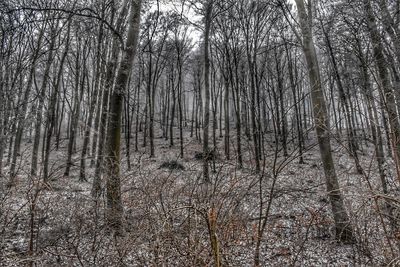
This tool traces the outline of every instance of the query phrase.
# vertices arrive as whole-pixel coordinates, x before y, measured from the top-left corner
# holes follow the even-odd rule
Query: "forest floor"
[[[235,138],[231,138],[231,160],[226,160],[223,154],[223,138],[217,137],[218,151],[210,184],[204,183],[202,177],[202,161],[195,158],[196,153],[202,150],[200,143],[186,133],[185,154],[183,159],[179,157],[179,139],[175,139],[175,147],[169,148],[169,143],[158,135],[155,141],[156,157],[149,158],[148,147],[139,146],[139,152],[131,151],[131,170],[127,169],[125,147],[121,153],[122,157],[121,175],[125,233],[122,237],[114,238],[107,229],[104,218],[105,194],[97,201],[90,194],[94,168],[87,168],[88,182],[79,182],[79,151],[74,155],[75,164],[69,177],[63,177],[66,158],[66,143],[62,144],[60,151],[51,151],[51,182],[47,185],[23,173],[29,173],[31,144],[25,143],[22,149],[19,174],[16,185],[10,189],[4,186],[7,176],[2,178],[3,186],[0,203],[0,266],[18,266],[34,264],[30,266],[212,266],[213,262],[207,221],[212,209],[216,210],[217,222],[217,234],[224,266],[253,266],[259,224],[265,223],[265,230],[261,238],[260,254],[261,266],[384,266],[392,263],[394,267],[399,253],[400,233],[397,229],[398,219],[389,220],[376,168],[372,145],[362,147],[361,162],[365,172],[361,175],[356,173],[353,162],[343,145],[335,141],[334,150],[336,169],[345,201],[358,242],[351,245],[336,243],[334,236],[334,226],[325,189],[323,172],[318,149],[311,134],[304,155],[305,164],[299,164],[298,151],[289,151],[289,157],[275,156],[274,142],[265,141],[268,147],[263,162],[263,171],[257,175],[252,169],[251,142],[244,137],[244,169],[236,169],[235,148]],[[388,160],[387,169],[394,216],[397,215],[399,195],[392,162]],[[159,168],[164,162],[176,161],[185,168]],[[2,171],[7,174],[8,166]]]

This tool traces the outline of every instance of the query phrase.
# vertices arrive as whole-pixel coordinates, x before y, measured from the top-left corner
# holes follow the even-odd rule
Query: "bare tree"
[[[136,52],[140,23],[140,16],[142,4],[142,0],[130,0],[131,5],[129,14],[127,36],[118,70],[116,77],[114,89],[111,95],[110,106],[110,114],[108,123],[107,144],[107,153],[105,174],[107,178],[107,219],[108,225],[116,231],[116,233],[121,233],[122,229],[122,223],[123,209],[121,195],[120,172],[120,149],[121,135],[122,105],[127,83],[132,67]]]
[[[338,181],[333,160],[331,145],[330,141],[329,124],[323,92],[318,61],[316,51],[314,45],[311,25],[312,17],[312,11],[311,2],[308,3],[308,14],[303,0],[296,0],[298,14],[302,35],[302,46],[307,64],[314,115],[314,122],[317,134],[318,142],[325,174],[327,192],[329,197],[333,214],[335,221],[337,239],[348,244],[354,242],[354,235],[346,209],[344,205],[343,198]]]

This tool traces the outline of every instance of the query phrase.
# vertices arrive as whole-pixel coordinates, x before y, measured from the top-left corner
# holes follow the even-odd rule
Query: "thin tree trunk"
[[[14,144],[11,164],[10,169],[10,185],[13,185],[15,181],[16,171],[17,158],[19,154],[20,150],[21,140],[22,142],[23,131],[25,127],[26,119],[26,114],[28,106],[30,94],[32,88],[34,73],[35,75],[36,64],[37,60],[38,60],[43,38],[44,34],[44,26],[39,33],[37,44],[32,56],[32,59],[30,71],[23,99],[21,112],[17,115],[20,117],[18,121],[18,126],[16,132]]]
[[[48,127],[46,135],[45,156],[43,167],[43,177],[45,182],[47,182],[49,175],[48,167],[49,163],[51,143],[51,138],[53,134],[56,123],[56,112],[55,108],[56,108],[57,97],[61,83],[62,76],[64,63],[68,54],[70,34],[70,28],[71,22],[69,22],[68,27],[66,41],[65,46],[60,62],[60,64],[56,79],[54,88],[50,97],[50,101],[48,115]]]
[[[303,49],[307,65],[311,90],[311,95],[314,113],[314,121],[316,129],[318,142],[325,174],[327,193],[329,197],[335,223],[336,233],[336,238],[341,241],[347,243],[353,243],[355,240],[350,222],[344,203],[343,198],[338,181],[333,160],[329,132],[329,124],[321,81],[317,57],[314,45],[311,26],[309,23],[311,20],[311,14],[307,14],[303,0],[296,0],[300,24],[303,37]]]
[[[30,173],[33,176],[37,176],[38,153],[40,140],[42,123],[43,117],[43,109],[45,100],[47,84],[49,79],[50,69],[53,59],[53,50],[55,45],[56,39],[55,32],[55,28],[52,27],[51,40],[49,50],[48,59],[47,57],[46,65],[43,76],[43,79],[40,91],[38,107],[37,108],[35,130],[35,135],[32,152],[31,170]],[[54,25],[53,25],[53,27],[58,27]]]
[[[288,59],[288,69],[289,79],[292,90],[294,104],[296,124],[297,134],[298,143],[299,155],[299,164],[304,164],[303,153],[303,142],[302,140],[303,136],[301,124],[299,101],[297,97],[297,90],[296,86],[297,78],[297,69],[296,62],[293,62],[291,55],[288,49],[287,44],[285,44],[285,48]],[[294,72],[293,67],[294,65],[296,69]]]
[[[203,177],[205,182],[210,182],[208,160],[209,162],[209,133],[210,111],[210,60],[209,55],[210,37],[210,33],[212,18],[213,0],[208,0],[205,4],[205,23],[204,46],[204,82],[205,96],[204,111],[203,134]]]
[[[229,121],[230,123],[229,116],[229,82],[227,78],[225,81],[224,101],[224,121],[225,125],[224,138],[224,146],[225,156],[227,160],[230,160],[230,126]],[[221,96],[222,98],[222,93]]]
[[[397,172],[397,177],[400,183],[400,125],[396,108],[396,103],[394,94],[393,89],[390,83],[389,76],[387,68],[387,63],[384,56],[383,47],[382,41],[377,27],[371,3],[371,0],[363,0],[370,36],[373,46],[373,54],[376,64],[378,70],[378,74],[380,86],[384,94],[385,106],[388,114],[390,127],[391,129],[390,135],[394,158],[395,163]]]
[[[149,119],[149,132],[150,152],[150,158],[152,158],[155,156],[154,153],[154,106],[152,94],[152,86],[153,88],[152,79],[152,73],[153,69],[152,65],[152,45],[150,39],[149,41],[149,65],[148,69],[147,92],[147,101],[148,105],[147,112]]]
[[[86,157],[90,140],[90,135],[96,106],[98,98],[99,92],[101,89],[100,76],[101,78],[101,47],[103,36],[103,28],[104,27],[100,26],[96,55],[96,74],[94,88],[90,105],[89,109],[89,113],[87,122],[85,125],[84,137],[83,142],[81,154],[80,171],[80,176],[79,181],[86,181],[85,168],[86,170]],[[96,136],[92,137],[96,139]]]
[[[172,105],[171,109],[170,128],[170,147],[173,147],[174,145],[174,135],[173,131],[175,114],[176,99],[175,92],[175,88],[173,74],[173,69],[171,69],[170,80],[170,87],[172,94]]]
[[[375,154],[377,162],[383,192],[387,194],[387,181],[385,172],[384,167],[385,158],[384,157],[383,143],[381,131],[379,125],[379,118],[377,109],[375,101],[373,97],[372,89],[371,84],[369,79],[368,70],[366,63],[362,58],[361,66],[360,66],[363,84],[363,89],[364,89],[363,93],[366,99],[367,103],[367,110],[370,123],[372,138],[374,144],[375,150]]]
[[[183,158],[184,156],[184,151],[183,124],[183,120],[184,116],[183,115],[182,98],[183,90],[182,85],[183,87],[182,74],[182,69],[181,62],[177,63],[179,64],[178,69],[179,67],[178,74],[178,99],[179,119],[179,125],[180,145],[180,157]]]
[[[74,106],[73,106],[69,128],[69,136],[66,167],[64,174],[65,177],[68,177],[70,174],[70,170],[73,164],[72,160],[72,156],[76,150],[74,148],[76,145],[76,141],[78,126],[80,110],[80,105],[82,97],[84,86],[86,76],[84,70],[82,70],[82,78],[80,75],[81,69],[80,64],[82,63],[80,60],[80,51],[79,46],[76,52],[75,70],[76,74],[75,75],[75,83],[74,102]],[[79,37],[77,42],[80,43]]]

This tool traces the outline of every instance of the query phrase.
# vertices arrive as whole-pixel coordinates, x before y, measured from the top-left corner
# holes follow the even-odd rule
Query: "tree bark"
[[[208,160],[209,162],[209,134],[210,112],[210,64],[209,51],[210,35],[210,31],[212,19],[213,0],[208,0],[205,4],[205,23],[204,46],[204,86],[205,92],[204,111],[203,134],[203,177],[205,182],[210,182]]]
[[[101,48],[103,36],[103,28],[101,24],[99,31],[97,48],[96,55],[96,71],[95,82],[89,109],[89,113],[87,121],[84,128],[84,137],[81,154],[80,170],[80,174],[79,181],[86,181],[86,157],[90,140],[90,136],[96,105],[98,102],[98,96],[101,89],[100,85],[101,69],[100,64],[101,66]],[[95,138],[96,136],[92,137]]]
[[[136,52],[136,48],[138,43],[138,37],[140,26],[140,16],[142,0],[131,0],[130,16],[129,14],[127,37],[121,60],[115,82],[114,90],[111,96],[110,107],[110,112],[107,137],[108,140],[106,164],[107,190],[107,204],[106,217],[108,226],[115,230],[117,234],[121,234],[123,229],[122,224],[123,209],[121,195],[120,170],[120,152],[121,130],[121,120],[123,99],[125,92],[127,83],[132,67]]]
[[[379,84],[384,94],[384,104],[388,114],[390,127],[391,129],[390,135],[394,158],[395,163],[397,171],[397,177],[400,183],[400,125],[396,108],[396,104],[394,92],[390,82],[387,68],[387,64],[386,60],[384,56],[383,47],[382,41],[376,24],[375,18],[370,0],[363,0],[365,13],[367,20],[368,27],[371,41],[373,46],[373,54],[377,69],[378,69]]]
[[[313,41],[312,31],[310,23],[311,19],[311,14],[307,14],[303,0],[296,0],[300,25],[303,36],[303,50],[307,64],[309,80],[311,88],[311,94],[314,116],[314,120],[321,157],[324,169],[327,191],[330,201],[336,228],[336,238],[345,243],[353,243],[355,240],[347,212],[344,205],[343,198],[338,181],[332,155],[329,131],[329,123],[327,115],[326,106],[323,93],[317,56]]]
[[[32,88],[34,73],[35,73],[36,63],[39,57],[42,42],[44,34],[44,27],[40,30],[38,38],[37,45],[33,53],[29,76],[24,94],[21,112],[18,114],[19,118],[14,144],[13,151],[12,159],[10,169],[10,185],[13,185],[15,181],[16,171],[17,158],[20,151],[20,147],[22,139],[23,133],[24,127],[25,129],[26,114],[28,106],[30,94]]]
[[[49,163],[50,154],[51,140],[56,123],[56,112],[55,108],[56,108],[57,97],[61,83],[64,63],[68,54],[70,34],[70,27],[71,23],[69,22],[67,33],[65,46],[60,62],[60,64],[56,79],[54,88],[50,97],[50,101],[48,115],[48,127],[46,135],[45,156],[43,170],[43,178],[45,182],[47,182],[49,175],[48,167]]]
[[[57,29],[52,28],[51,33],[51,37],[50,35],[51,40],[49,48],[48,56],[43,76],[43,79],[40,91],[38,107],[37,108],[35,130],[35,135],[32,152],[31,170],[30,172],[32,176],[36,176],[37,174],[38,153],[40,140],[43,116],[43,110],[46,94],[46,90],[50,72],[50,68],[53,60],[53,50],[55,45],[56,39],[55,30]],[[58,27],[54,25],[53,25],[53,27]]]

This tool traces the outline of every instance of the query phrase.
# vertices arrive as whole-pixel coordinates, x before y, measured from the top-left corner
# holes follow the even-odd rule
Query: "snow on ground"
[[[52,179],[48,186],[27,177],[30,156],[27,149],[23,151],[20,171],[16,187],[5,189],[0,202],[0,266],[20,266],[33,263],[37,266],[209,266],[213,264],[206,218],[211,207],[217,210],[217,232],[224,266],[253,266],[259,223],[265,219],[265,231],[261,237],[260,258],[262,266],[379,266],[388,264],[399,255],[400,235],[397,228],[398,192],[391,171],[393,164],[389,159],[388,171],[394,219],[388,220],[386,205],[381,195],[380,182],[373,157],[373,148],[365,146],[361,161],[366,175],[356,174],[352,160],[342,146],[335,144],[335,159],[337,172],[358,242],[352,246],[336,243],[333,221],[328,200],[325,193],[324,177],[317,147],[310,140],[305,155],[305,164],[299,164],[296,153],[286,158],[278,156],[274,169],[274,149],[266,150],[265,168],[261,175],[254,173],[251,168],[252,157],[248,148],[251,144],[244,139],[244,169],[236,169],[235,158],[227,162],[223,155],[223,138],[218,138],[219,149],[211,184],[202,183],[202,162],[194,158],[196,152],[201,151],[201,146],[195,139],[186,136],[184,159],[179,158],[179,139],[172,149],[163,138],[156,138],[156,158],[149,158],[144,147],[139,146],[139,152],[131,152],[131,170],[127,170],[124,147],[122,154],[121,178],[124,207],[125,235],[115,239],[106,226],[104,219],[105,195],[95,202],[90,193],[94,170],[87,168],[88,182],[78,182],[79,152],[75,156],[76,163],[70,177],[62,177],[65,164],[65,147],[52,152]],[[183,165],[184,170],[171,170],[160,167],[161,163],[174,160]],[[236,144],[232,137],[232,156]]]

